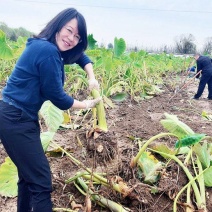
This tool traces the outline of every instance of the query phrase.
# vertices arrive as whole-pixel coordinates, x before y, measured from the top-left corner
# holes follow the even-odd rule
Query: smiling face
[[[56,43],[60,51],[66,51],[71,49],[75,47],[80,41],[80,35],[78,33],[78,25],[77,18],[76,20],[75,18],[70,21],[66,23],[66,24],[56,35]]]

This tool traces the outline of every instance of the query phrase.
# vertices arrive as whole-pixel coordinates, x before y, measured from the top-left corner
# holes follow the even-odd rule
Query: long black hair
[[[36,38],[44,38],[50,42],[54,43],[56,46],[56,33],[58,33],[67,23],[68,22],[73,19],[76,18],[78,23],[78,30],[81,40],[81,42],[76,45],[73,49],[62,52],[61,53],[63,60],[65,64],[70,64],[75,62],[86,49],[88,44],[87,37],[87,29],[86,22],[82,14],[78,12],[75,8],[67,8],[58,14],[50,21],[49,21],[45,27],[38,35],[34,36]]]

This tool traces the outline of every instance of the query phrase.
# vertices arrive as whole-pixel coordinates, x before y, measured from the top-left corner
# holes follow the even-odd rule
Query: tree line
[[[1,30],[5,33],[7,38],[12,41],[17,41],[17,40],[19,36],[24,37],[31,37],[34,33],[29,31],[22,27],[16,28],[12,28],[8,27],[6,23],[2,22],[0,22],[0,30]]]
[[[188,35],[183,34],[174,40],[174,46],[169,46],[165,45],[159,48],[159,49],[154,47],[150,48],[151,47],[146,47],[142,50],[146,50],[148,52],[158,53],[159,52],[169,53],[180,54],[193,54],[197,52],[197,46],[196,46],[195,42],[195,38],[192,34],[188,34]],[[7,38],[13,41],[17,41],[18,36],[25,37],[31,37],[34,33],[29,31],[22,27],[16,28],[11,28],[7,26],[4,22],[0,22],[0,29],[4,31],[6,35]],[[200,53],[204,55],[212,55],[212,37],[208,37],[205,42],[202,49],[198,51]],[[140,47],[134,46],[136,47],[129,47],[128,45],[127,50],[138,51]],[[113,48],[113,44],[109,43],[107,47],[108,48]],[[105,46],[102,44],[100,44],[100,48],[101,47]]]
[[[202,48],[201,49],[197,49],[196,41],[195,37],[191,34],[183,34],[175,38],[174,43],[174,45],[169,45],[171,46],[165,45],[160,46],[162,47],[143,47],[139,48],[136,46],[127,47],[129,51],[138,51],[141,49],[147,51],[145,52],[154,53],[161,53],[163,52],[169,54],[192,54],[199,53],[203,55],[208,55],[208,56],[212,55],[212,37],[210,37],[206,38],[205,42]],[[112,48],[112,44],[110,44],[109,43],[108,48]]]

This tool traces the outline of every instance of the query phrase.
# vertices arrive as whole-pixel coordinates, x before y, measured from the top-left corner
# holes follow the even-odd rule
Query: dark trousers
[[[19,179],[18,184],[18,191],[17,212],[27,212],[31,211],[36,212],[52,212],[51,191],[52,191],[51,176],[49,164],[41,144],[40,137],[40,129],[38,121],[32,120],[27,114],[11,105],[0,100],[0,138],[5,149],[7,153],[17,167]]]
[[[199,98],[202,94],[205,88],[206,84],[208,84],[208,98],[211,99],[212,99],[212,74],[203,74],[201,77],[198,88],[197,92],[194,97],[197,98]]]

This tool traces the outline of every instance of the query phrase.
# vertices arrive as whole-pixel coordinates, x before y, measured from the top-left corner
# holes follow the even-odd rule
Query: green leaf
[[[119,102],[121,102],[127,99],[128,96],[127,93],[119,93],[115,95],[112,97],[112,100]]]
[[[115,38],[114,41],[114,55],[115,57],[119,57],[125,52],[126,48],[126,44],[124,39],[123,38],[117,39],[119,38]]]
[[[6,37],[5,33],[1,30],[0,31],[0,59],[4,59],[6,60],[13,59],[13,52],[11,48],[7,43],[6,41]]]
[[[202,145],[198,143],[194,145],[193,150],[197,155],[198,156],[201,163],[204,169],[210,166],[210,155],[208,150],[207,149],[207,143],[205,143]]]
[[[43,118],[44,118],[46,125],[47,126],[49,131],[54,132],[56,132],[61,124],[62,124],[64,120],[63,111],[58,108],[55,106],[49,101],[45,101],[42,106],[40,110],[40,113]]]
[[[90,49],[94,49],[97,41],[93,38],[93,34],[89,34],[88,37],[88,48]]]
[[[212,174],[212,166],[210,167],[208,167],[210,168],[206,170],[203,175],[204,175],[204,181],[206,186],[208,187],[212,187],[212,176],[211,178]]]
[[[188,146],[192,145],[199,142],[200,141],[207,135],[203,134],[192,134],[194,135],[190,135],[186,136],[180,140],[177,141],[175,145],[176,148]]]
[[[11,197],[16,197],[17,195],[17,190],[18,174],[16,166],[14,164],[8,156],[7,158],[6,156],[5,161],[0,167],[0,193],[2,196]]]
[[[41,133],[40,138],[41,138],[41,142],[45,153],[47,150],[49,145],[55,134],[55,132],[52,132],[49,131]]]
[[[195,134],[194,133],[194,131],[188,126],[184,123],[178,120],[177,116],[168,114],[169,113],[164,113],[164,114],[166,117],[166,119],[160,121],[164,128],[168,130],[170,132],[174,134],[180,139],[186,136],[187,135]]]

